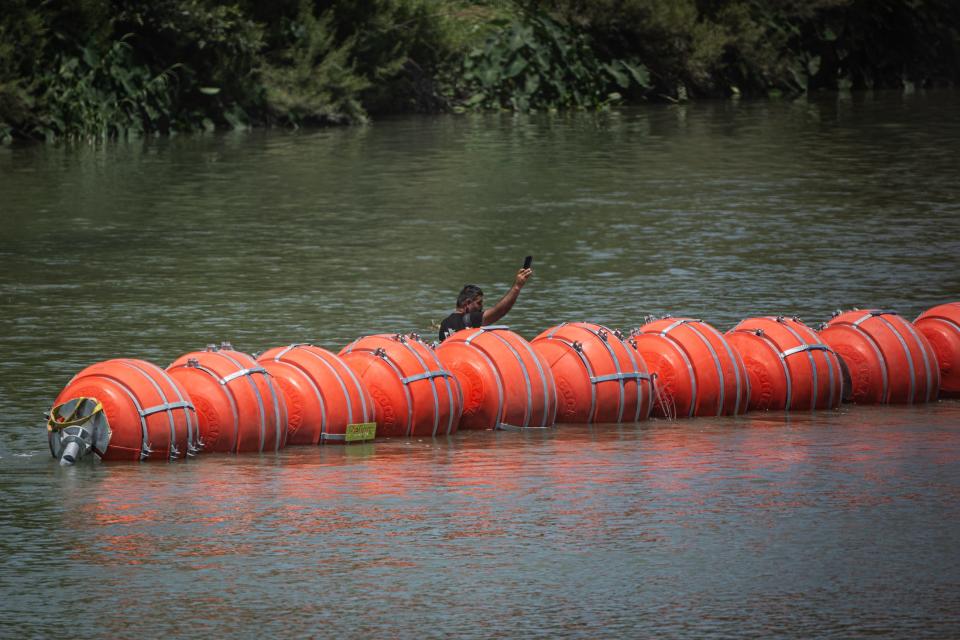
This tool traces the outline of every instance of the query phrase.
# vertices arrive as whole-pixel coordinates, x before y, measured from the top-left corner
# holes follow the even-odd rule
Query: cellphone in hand
[[[532,264],[533,256],[529,255],[527,256],[526,256],[524,261],[523,266],[524,269],[528,269],[530,268]]]

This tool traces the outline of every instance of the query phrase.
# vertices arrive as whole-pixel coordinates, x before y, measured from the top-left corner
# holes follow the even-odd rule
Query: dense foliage
[[[587,108],[652,99],[681,100],[699,96],[797,94],[820,89],[900,88],[955,83],[960,79],[960,14],[953,0],[491,0],[278,0],[268,3],[251,0],[0,0],[0,139],[96,139],[204,129],[266,125],[296,126],[359,122],[376,113],[499,108],[517,110]]]

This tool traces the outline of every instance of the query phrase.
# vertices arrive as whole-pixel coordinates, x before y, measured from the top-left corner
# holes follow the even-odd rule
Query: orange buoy
[[[927,338],[935,354],[941,376],[940,397],[960,397],[960,302],[953,302],[936,306],[922,313],[914,322],[915,327]]]
[[[923,402],[936,399],[940,382],[935,353],[926,338],[912,325],[893,311],[875,310],[852,310],[837,315],[820,330],[821,340],[828,345],[843,359],[851,378],[851,400],[863,404],[909,403]]]
[[[105,460],[175,459],[182,456],[193,456],[199,449],[199,434],[196,414],[187,392],[168,374],[152,363],[134,359],[114,359],[89,366],[73,377],[56,398],[48,420],[48,438],[52,454],[64,464],[71,464],[91,450]]]
[[[283,394],[288,415],[287,445],[314,445],[327,442],[344,442],[347,424],[374,422],[374,405],[367,388],[340,357],[327,350],[308,344],[295,344],[284,347],[277,347],[264,352],[257,360],[271,375]]]
[[[621,333],[593,323],[564,323],[543,332],[532,341],[532,345],[548,364],[556,384],[558,403],[557,420],[561,422],[578,423],[638,421],[649,417],[652,407],[652,381],[645,362],[638,352],[625,342]]]
[[[359,338],[345,348],[338,354],[349,368],[365,383],[374,402],[378,436],[435,436],[455,433],[461,415],[462,399],[458,383],[448,371],[444,369],[432,349],[421,342],[418,336],[378,334]]]
[[[235,350],[226,342],[219,347],[210,344],[206,350],[185,354],[172,363],[167,370],[189,393],[197,412],[205,451],[234,453],[276,451],[285,446],[287,411],[282,395],[277,390],[265,368],[259,365],[250,355]]]
[[[750,394],[749,379],[739,355],[728,343],[722,334],[709,324],[697,319],[668,317],[650,322],[632,333],[636,348],[655,377],[654,384],[655,393],[654,412],[661,417],[686,417],[712,415],[737,415],[747,411]]]
[[[555,385],[550,368],[526,340],[506,327],[492,326],[462,330],[443,341],[436,351],[438,359],[458,380],[463,393],[463,416],[460,421],[460,429],[490,429],[508,427],[548,427],[555,423],[557,402]]]
[[[749,409],[774,410],[806,410],[835,408],[840,405],[843,393],[843,376],[839,360],[831,348],[823,343],[815,331],[797,319],[779,317],[757,317],[744,320],[726,334],[727,341],[739,353],[749,377],[751,391]]]

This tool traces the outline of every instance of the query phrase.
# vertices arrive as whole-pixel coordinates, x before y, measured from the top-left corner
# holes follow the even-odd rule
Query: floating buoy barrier
[[[277,451],[285,446],[288,420],[284,399],[265,368],[247,354],[236,350],[227,342],[218,346],[209,344],[205,351],[192,352],[179,357],[166,370],[188,393],[196,409],[205,452],[235,453]]]
[[[200,448],[197,416],[185,389],[163,370],[149,362],[133,359],[114,359],[89,366],[74,376],[57,397],[46,421],[51,453],[64,464],[72,464],[91,451],[104,460],[176,459],[196,454]]]
[[[530,342],[503,325],[461,330],[432,348],[416,334],[380,334],[360,337],[337,354],[313,345],[297,343],[270,349],[255,359],[225,343],[182,355],[165,370],[140,359],[112,359],[84,368],[61,390],[45,418],[51,454],[65,466],[94,455],[104,460],[171,460],[208,452],[276,452],[285,446],[372,440],[376,437],[435,437],[466,429],[546,428],[556,423],[616,423],[641,421],[653,415],[669,418],[739,415],[751,409],[798,411],[836,409],[842,402],[910,404],[933,401],[939,396],[960,398],[960,301],[930,307],[911,324],[892,310],[837,311],[817,332],[796,318],[766,316],[744,319],[725,335],[701,319],[666,317],[650,321],[627,336],[592,322],[563,323],[545,330]]]
[[[348,424],[374,422],[374,404],[366,386],[339,356],[327,350],[308,344],[294,344],[268,350],[258,357],[257,362],[270,373],[283,395],[288,414],[287,433],[287,445],[315,445],[319,443],[345,441]]]
[[[841,403],[843,392],[843,375],[839,359],[830,347],[823,343],[815,331],[797,318],[775,317],[757,317],[744,320],[725,335],[727,341],[740,355],[750,381],[749,410],[786,410],[790,411],[837,408]]]
[[[960,302],[952,302],[933,307],[922,313],[914,322],[915,327],[929,342],[936,356],[941,378],[940,397],[960,398]]]
[[[663,417],[680,417],[738,415],[747,411],[750,394],[750,383],[739,354],[732,348],[722,334],[710,324],[697,319],[668,317],[649,322],[632,333],[635,347],[655,377],[654,384],[655,393],[654,414]]]
[[[912,403],[927,402],[937,398],[940,382],[940,372],[934,351],[926,337],[915,327],[893,311],[877,310],[854,310],[836,314],[820,331],[821,340],[828,345],[843,359],[851,377],[851,400],[863,404]]]
[[[543,332],[530,343],[549,366],[556,385],[557,405],[557,421],[564,423],[614,423],[646,420],[652,411],[652,385],[651,376],[641,355],[625,341],[623,334],[600,325],[582,322],[561,324]]]
[[[505,326],[492,325],[484,327],[459,331],[442,342],[435,351],[439,360],[457,379],[463,394],[463,415],[459,423],[461,429],[530,428],[542,428],[552,426],[556,420],[557,397],[554,381],[550,368],[529,342]]]
[[[449,371],[442,366],[433,349],[424,344],[415,334],[403,335],[376,334],[359,338],[342,350],[338,355],[366,386],[374,402],[378,435],[393,437],[412,436],[434,436],[455,433],[461,416],[462,400],[459,384]]]

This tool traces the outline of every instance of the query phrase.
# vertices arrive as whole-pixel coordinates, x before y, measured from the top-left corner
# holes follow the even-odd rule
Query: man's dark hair
[[[482,290],[477,285],[468,284],[463,287],[457,298],[457,307],[460,308],[469,301],[478,296],[482,296],[483,294]]]

